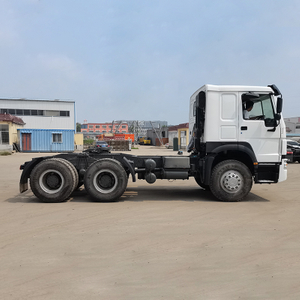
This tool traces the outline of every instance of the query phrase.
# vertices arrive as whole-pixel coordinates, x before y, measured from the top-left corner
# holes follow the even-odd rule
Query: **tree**
[[[81,132],[81,124],[80,123],[76,123],[76,132]]]

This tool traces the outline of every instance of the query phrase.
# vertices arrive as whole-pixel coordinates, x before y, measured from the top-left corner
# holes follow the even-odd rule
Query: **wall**
[[[14,144],[12,143],[19,143],[18,129],[24,128],[23,127],[22,125],[18,125],[14,123],[10,122],[0,121],[0,124],[3,124],[8,125],[8,130],[9,142],[8,146],[7,144],[0,145],[2,150],[4,149],[11,150],[13,149],[12,145]]]
[[[189,142],[189,129],[187,128],[180,128],[182,129],[178,129],[178,144],[180,149],[186,149],[187,146]]]
[[[0,143],[0,152],[7,152],[5,151],[12,152],[13,150],[13,149],[12,145],[1,145]]]
[[[173,147],[173,139],[176,137],[178,137],[178,131],[170,131],[168,132],[169,140],[169,146],[172,147]]]
[[[42,128],[45,129],[71,129],[75,130],[75,102],[69,101],[60,101],[38,100],[12,99],[0,99],[0,109],[24,109],[33,110],[31,109],[40,110],[63,111],[69,111],[70,115],[68,116],[30,116],[14,114],[21,118],[26,123],[23,128],[38,129]]]
[[[20,129],[20,145],[21,151],[26,152],[74,152],[74,130],[67,130],[45,129]],[[31,149],[28,150],[23,147],[22,138],[24,134],[31,134]],[[53,134],[61,134],[62,140],[61,142],[53,142]]]
[[[21,142],[19,140],[18,133],[18,129],[22,129],[23,127],[23,126],[12,123],[11,124],[11,125],[9,129],[9,139],[11,146],[13,143],[17,143]]]
[[[113,133],[119,133],[121,134],[128,133],[128,124],[126,123],[115,122],[113,123],[85,123],[81,125],[81,132],[86,133],[94,133],[98,134]]]
[[[83,134],[81,133],[76,133],[74,136],[74,144],[75,150],[79,150],[82,151],[83,149]]]
[[[189,128],[178,128],[176,131],[174,130],[168,132],[169,140],[169,147],[173,147],[173,140],[176,136],[178,139],[178,145],[180,149],[186,149],[187,146],[189,142]]]

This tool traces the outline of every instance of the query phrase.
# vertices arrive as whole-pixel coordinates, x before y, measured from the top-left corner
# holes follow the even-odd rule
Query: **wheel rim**
[[[93,183],[97,191],[98,191],[101,193],[107,194],[115,190],[116,187],[118,183],[118,180],[116,174],[110,170],[106,169],[103,169],[96,173],[93,180]]]
[[[39,184],[42,190],[47,193],[50,194],[54,194],[58,192],[63,188],[65,181],[63,176],[59,171],[52,169],[43,172],[39,178]]]
[[[239,172],[235,170],[229,170],[223,174],[220,180],[221,186],[222,187],[224,191],[231,193],[236,193],[240,191],[242,189],[243,185],[243,178],[240,172]]]

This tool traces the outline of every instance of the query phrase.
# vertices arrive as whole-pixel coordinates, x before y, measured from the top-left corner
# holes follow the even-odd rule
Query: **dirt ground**
[[[142,181],[130,182],[124,196],[116,203],[93,203],[83,190],[74,193],[68,202],[52,204],[42,203],[29,191],[19,195],[18,184],[21,172],[18,166],[34,157],[46,154],[18,153],[9,156],[0,156],[0,299],[56,299],[88,300],[99,299],[127,300],[156,299],[300,299],[300,177],[300,164],[288,165],[288,180],[282,183],[270,185],[254,185],[252,191],[244,201],[237,203],[224,203],[215,200],[211,193],[203,190],[192,180],[179,180],[171,182],[159,180],[152,186]],[[143,146],[129,153],[134,154],[177,155],[173,150]]]

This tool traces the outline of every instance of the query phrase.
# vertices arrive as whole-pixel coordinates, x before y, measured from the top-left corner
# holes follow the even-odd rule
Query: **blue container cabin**
[[[19,129],[18,131],[20,135],[20,148],[22,152],[74,152],[74,135],[75,131],[73,130],[44,129]]]

